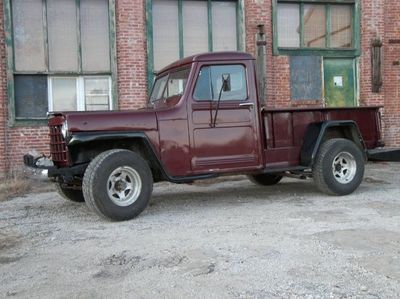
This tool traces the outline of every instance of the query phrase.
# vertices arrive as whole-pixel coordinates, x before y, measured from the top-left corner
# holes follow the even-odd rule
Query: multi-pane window
[[[210,51],[226,51],[238,49],[237,14],[237,1],[187,0],[152,0],[152,24],[153,42],[153,61],[154,71],[158,71],[174,61],[187,56]]]
[[[297,48],[320,49],[342,48],[345,49],[354,48],[353,38],[353,14],[354,4],[318,3],[313,2],[311,3],[304,2],[298,3],[277,2],[277,20],[276,24],[277,28],[277,40],[279,48]]]
[[[111,105],[110,86],[111,76],[109,12],[109,0],[12,0],[11,4],[12,12],[15,94],[16,118],[45,118],[47,110],[87,110],[110,109]],[[32,105],[41,109],[29,111],[23,108]]]

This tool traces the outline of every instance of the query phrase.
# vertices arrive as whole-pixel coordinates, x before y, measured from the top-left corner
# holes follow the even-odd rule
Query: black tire
[[[318,153],[312,169],[314,182],[319,190],[330,195],[346,195],[351,193],[357,189],[363,180],[365,166],[365,162],[363,154],[359,147],[353,142],[349,140],[340,138],[334,138],[323,143]]]
[[[150,199],[153,187],[153,180],[151,171],[146,161],[137,154],[128,150],[114,149],[102,153],[92,160],[85,172],[82,187],[85,200],[89,208],[95,212],[100,216],[111,220],[120,221],[128,220],[133,218],[140,214],[146,207]],[[124,202],[124,196],[129,198]],[[130,183],[133,187],[128,187]]]
[[[281,181],[282,177],[281,175],[265,174],[258,174],[256,175],[248,175],[249,180],[258,185],[267,186],[271,186],[277,184]]]
[[[63,198],[73,202],[85,202],[82,190],[73,189],[69,188],[62,187],[60,183],[56,183],[55,186],[56,186],[56,190]]]

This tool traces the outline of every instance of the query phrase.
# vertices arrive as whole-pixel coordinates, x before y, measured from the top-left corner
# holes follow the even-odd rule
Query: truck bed
[[[295,167],[300,165],[300,154],[303,141],[307,128],[310,123],[329,121],[352,120],[357,124],[364,141],[367,149],[375,148],[381,145],[380,126],[380,116],[379,112],[380,106],[371,106],[367,107],[328,108],[282,108],[278,109],[264,108],[260,111],[264,120],[265,144],[264,152],[267,168],[276,168]]]

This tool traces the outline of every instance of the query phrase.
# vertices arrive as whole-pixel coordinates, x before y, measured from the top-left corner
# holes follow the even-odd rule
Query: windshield
[[[184,93],[190,71],[190,68],[186,68],[188,69],[179,70],[163,76],[156,79],[152,93],[150,97],[150,102],[154,102],[163,99],[165,100],[174,96],[181,95]]]

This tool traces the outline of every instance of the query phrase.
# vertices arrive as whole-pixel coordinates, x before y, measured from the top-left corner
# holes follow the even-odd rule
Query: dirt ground
[[[316,190],[311,180],[303,181],[286,178],[277,186],[261,187],[253,185],[245,177],[186,185],[156,184],[150,206],[137,219],[120,223],[108,222],[89,212],[85,205],[68,202],[53,192],[34,194],[0,202],[0,297],[31,298],[190,298],[400,298],[400,164],[368,164],[364,182],[354,194],[344,197],[325,196]]]

